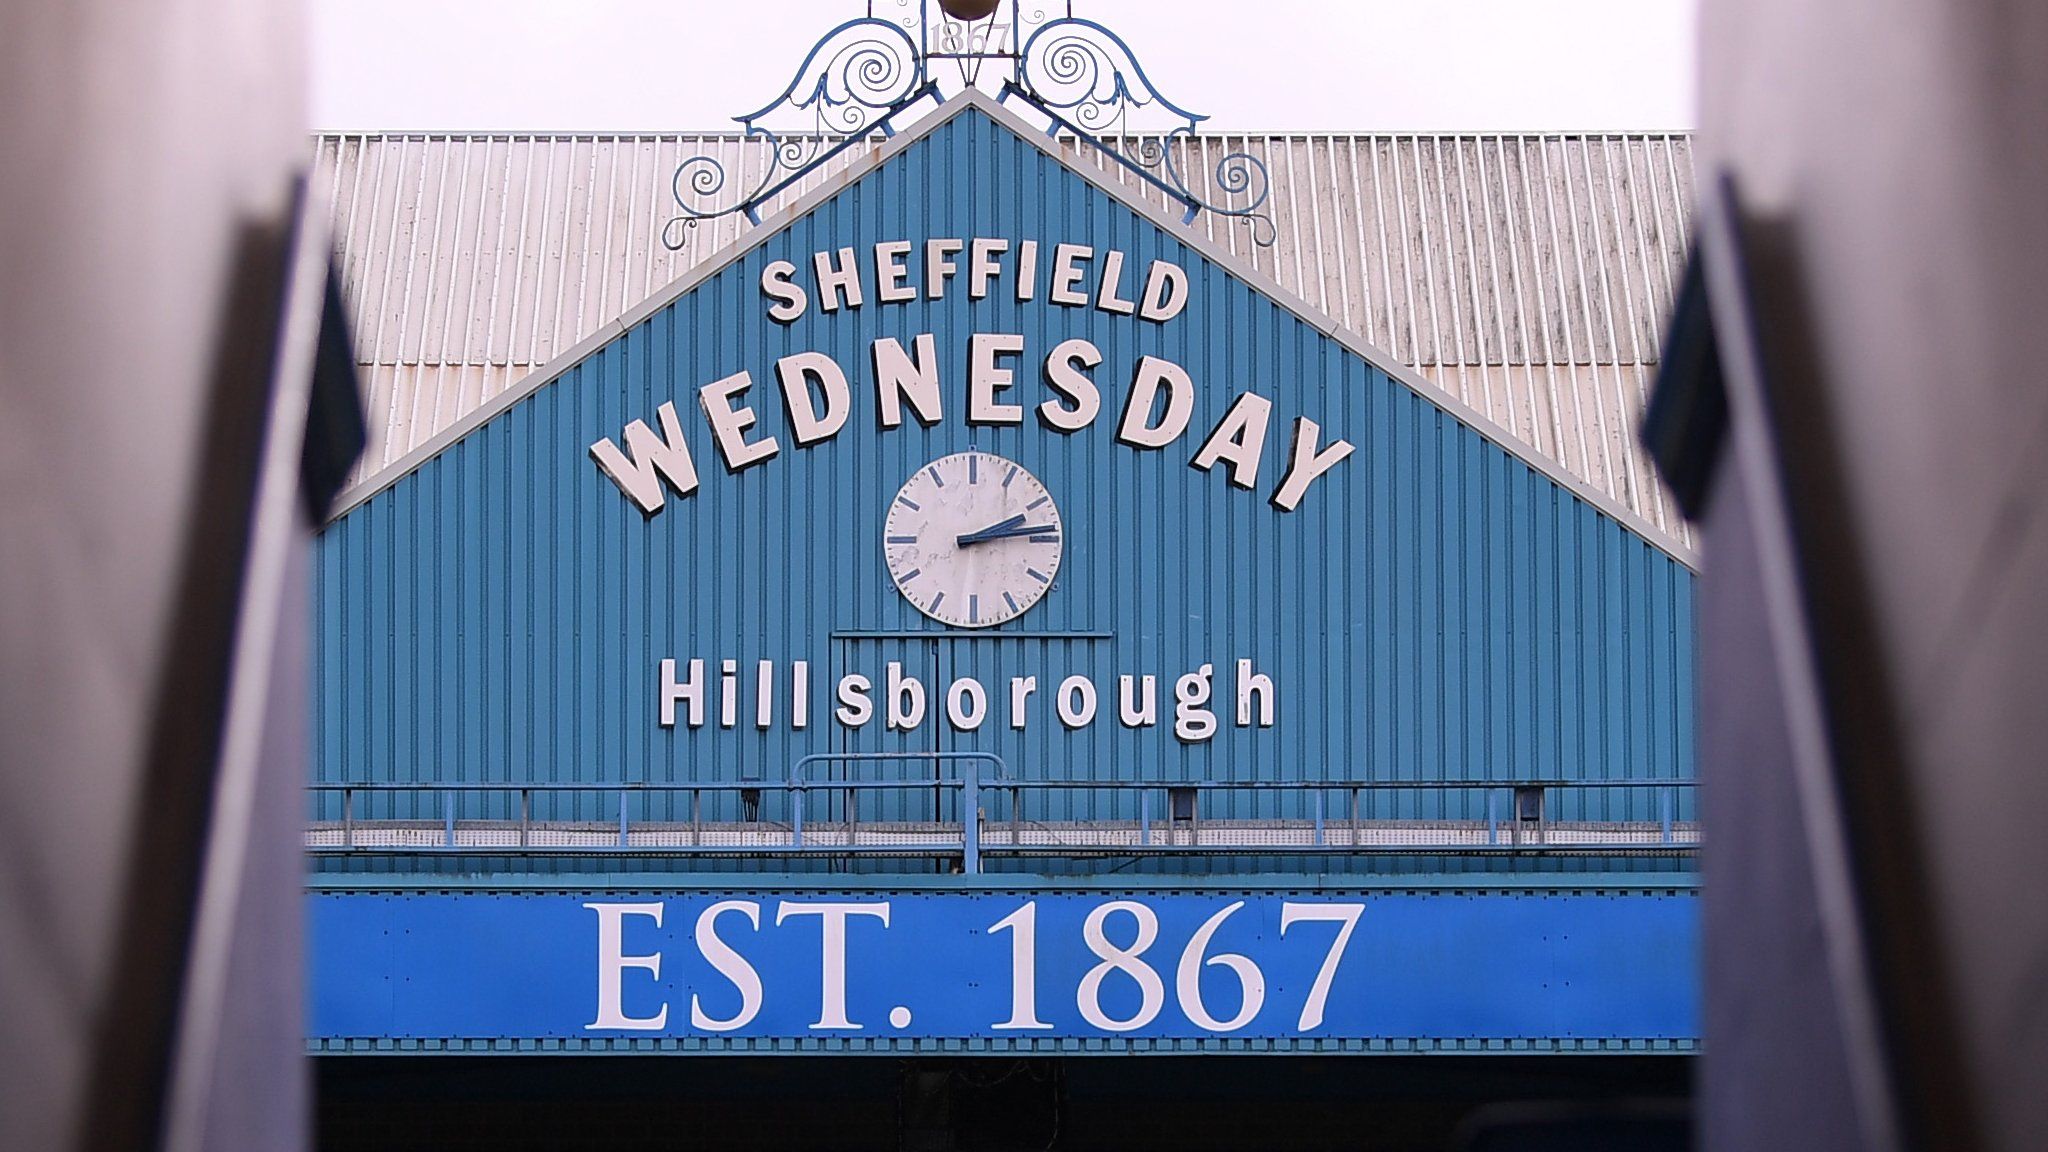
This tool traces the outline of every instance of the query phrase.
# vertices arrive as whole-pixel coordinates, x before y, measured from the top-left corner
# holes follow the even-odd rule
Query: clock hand
[[[962,546],[993,538],[994,534],[998,534],[1017,525],[1025,519],[1025,515],[1020,513],[977,531],[956,536],[956,546]]]
[[[1039,524],[1035,525],[998,525],[973,534],[956,538],[956,547],[999,540],[1058,532],[1057,526],[1052,524]]]

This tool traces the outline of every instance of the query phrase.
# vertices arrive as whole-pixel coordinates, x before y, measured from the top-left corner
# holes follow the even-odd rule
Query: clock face
[[[946,456],[920,468],[902,487],[889,506],[884,529],[884,556],[897,589],[924,614],[945,624],[972,628],[998,625],[1022,615],[1046,593],[1061,563],[1063,528],[1054,500],[1041,483],[1018,464],[987,453],[972,451]]]

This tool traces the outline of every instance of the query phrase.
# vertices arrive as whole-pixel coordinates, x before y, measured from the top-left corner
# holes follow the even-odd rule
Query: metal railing
[[[1014,779],[1000,759],[989,753],[840,754],[807,755],[781,782],[681,783],[340,783],[308,786],[315,813],[306,834],[308,852],[323,856],[426,855],[501,856],[915,856],[957,860],[961,872],[979,874],[987,857],[1411,855],[1684,856],[1699,846],[1692,781],[1062,781]],[[856,767],[879,761],[925,761],[958,771],[889,779],[852,779]],[[813,765],[842,764],[846,779],[810,779]]]

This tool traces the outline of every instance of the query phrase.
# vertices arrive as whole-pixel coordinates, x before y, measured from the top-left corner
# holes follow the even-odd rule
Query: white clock
[[[884,527],[884,555],[889,572],[902,595],[928,617],[950,625],[972,628],[995,626],[1021,616],[1047,592],[1058,570],[1062,555],[1063,527],[1055,502],[1040,481],[1020,465],[989,453],[971,451],[946,456],[922,467],[906,481],[889,506]]]

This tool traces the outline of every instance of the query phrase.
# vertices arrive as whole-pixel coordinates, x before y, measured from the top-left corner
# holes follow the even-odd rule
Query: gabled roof
[[[431,399],[434,431],[423,439],[412,436],[413,447],[399,456],[388,453],[337,501],[337,517],[418,467],[421,463],[554,380],[584,358],[743,256],[777,231],[963,112],[973,108],[1002,124],[1097,187],[1179,237],[1192,248],[1258,288],[1288,310],[1521,459],[1538,471],[1687,563],[1694,559],[1683,525],[1667,510],[1667,501],[1641,457],[1633,435],[1633,414],[1647,380],[1645,369],[1654,364],[1656,315],[1660,312],[1659,297],[1668,298],[1668,285],[1659,290],[1642,236],[1640,215],[1633,221],[1645,259],[1638,286],[1643,299],[1638,303],[1622,274],[1627,330],[1619,325],[1605,266],[1598,269],[1599,285],[1592,285],[1584,267],[1568,279],[1559,266],[1552,286],[1534,265],[1524,275],[1517,252],[1508,256],[1519,324],[1504,322],[1509,286],[1497,273],[1502,253],[1490,248],[1487,254],[1496,268],[1491,295],[1475,293],[1463,303],[1472,318],[1472,339],[1477,351],[1467,351],[1458,302],[1466,293],[1453,292],[1445,310],[1454,313],[1448,326],[1439,312],[1434,269],[1435,254],[1428,251],[1429,231],[1421,236],[1422,262],[1430,275],[1425,313],[1437,353],[1429,361],[1441,377],[1455,374],[1462,382],[1478,376],[1485,391],[1485,406],[1518,426],[1526,418],[1527,430],[1512,430],[1480,406],[1423,377],[1400,358],[1370,343],[1356,328],[1306,300],[1305,262],[1297,257],[1294,289],[1276,280],[1238,230],[1225,221],[1182,225],[1177,208],[1169,211],[1156,195],[1147,198],[1142,187],[1125,182],[1114,165],[1102,164],[1090,148],[1048,138],[1043,131],[980,92],[970,88],[948,99],[940,108],[912,124],[893,138],[863,151],[849,151],[847,160],[779,213],[764,217],[760,226],[739,235],[691,267],[679,278],[613,317],[602,320],[581,339],[511,385],[486,397],[478,393],[459,416],[445,416],[448,386],[437,380]],[[1425,312],[1414,300],[1414,285],[1408,283],[1404,307],[1394,302],[1403,284],[1383,274],[1381,296],[1389,337],[1400,338],[1398,318],[1405,318],[1410,351],[1418,351]],[[496,326],[497,312],[482,317],[474,311],[474,278],[468,303],[447,286],[440,288],[443,335],[455,323],[459,308],[468,328]],[[530,263],[535,287],[551,275],[548,265],[566,260],[572,237],[555,236],[560,246],[550,251],[545,230],[535,252],[514,255],[522,273]],[[1283,237],[1292,231],[1298,249],[1302,219],[1276,174],[1275,207]],[[1433,195],[1448,210],[1450,195],[1441,170],[1433,188],[1418,165],[1413,191],[1423,217],[1429,217],[1427,200]],[[489,334],[484,337],[485,362],[480,364],[466,355],[457,364],[440,363],[435,376],[442,377],[453,367],[458,408],[463,408],[463,378],[488,367]],[[1578,206],[1551,203],[1555,198],[1546,186],[1544,211],[1554,235],[1560,206],[1571,218],[1564,223],[1574,249],[1580,247]],[[1553,343],[1553,320],[1540,300],[1533,323],[1523,318],[1529,295],[1554,300],[1563,317],[1563,330]],[[1471,233],[1470,201],[1461,195],[1465,211],[1464,260],[1475,268],[1481,261],[1480,245]],[[1683,210],[1675,167],[1668,152],[1663,160],[1670,173],[1672,219],[1682,234]],[[551,274],[557,288],[552,302],[558,334],[568,283],[566,274],[558,267]],[[386,384],[383,397],[373,397],[372,407],[393,411],[400,405],[397,387]],[[1369,279],[1360,268],[1359,295],[1365,316],[1374,315]],[[1576,296],[1584,306],[1584,331],[1573,333],[1568,300]],[[1488,351],[1481,319],[1490,305],[1494,314],[1493,329],[1498,349]],[[1593,292],[1603,293],[1605,326],[1596,334]],[[416,378],[409,393],[415,411],[427,395],[426,386]],[[1338,264],[1344,311],[1354,312],[1340,260]],[[430,314],[435,304],[432,282],[418,287]],[[403,287],[406,314],[416,287],[409,272]],[[1445,328],[1455,328],[1456,353],[1446,356]],[[1542,138],[1541,150],[1546,180],[1550,171],[1549,138]],[[1353,205],[1353,223],[1363,230],[1363,201]],[[369,293],[360,280],[356,285],[360,316]],[[1506,180],[1506,144],[1496,137],[1503,169],[1498,178]],[[1530,177],[1530,165],[1525,151],[1518,166],[1525,183]],[[643,183],[658,184],[664,179],[658,171],[640,174]],[[480,207],[473,227],[479,238],[487,230]],[[544,310],[547,303],[537,291],[529,316]],[[1502,402],[1496,402],[1491,385],[1493,377],[1501,378]],[[390,261],[387,253],[383,298],[390,296]],[[340,166],[331,171],[332,192],[340,193]],[[472,250],[472,263],[484,259],[486,240]],[[1319,276],[1319,295],[1329,304],[1329,283]],[[1659,206],[1656,226],[1661,233],[1671,230]],[[585,234],[599,225],[594,213],[585,217]],[[345,259],[352,228],[341,231]],[[1519,400],[1511,383],[1518,376],[1524,383]],[[371,322],[381,327],[382,299]],[[1562,461],[1576,455],[1579,468],[1567,467]],[[1400,216],[1410,213],[1405,200],[1395,208]],[[1544,356],[1540,364],[1532,354],[1540,342]],[[412,242],[417,246],[419,221],[414,218]],[[434,245],[440,246],[440,222],[436,219]],[[1611,242],[1596,237],[1589,242],[1597,248]],[[1510,355],[1509,340],[1513,339],[1521,355]],[[1607,192],[1619,196],[1619,185],[1610,183]],[[1373,208],[1383,216],[1387,206],[1376,202]],[[1580,154],[1576,162],[1589,167],[1590,159]],[[426,178],[424,166],[417,175],[423,188]],[[423,373],[425,357],[412,361]],[[1639,198],[1640,189],[1629,189],[1631,200]],[[585,312],[585,302],[578,298],[577,313]],[[547,190],[554,188],[551,162]],[[1324,227],[1318,217],[1313,228],[1320,233]],[[1490,243],[1494,231],[1490,221],[1486,229]],[[464,192],[457,188],[458,212]],[[354,175],[359,183],[363,172],[359,165]],[[1320,265],[1323,254],[1320,246],[1315,255]],[[391,215],[398,216],[395,194]],[[1538,207],[1531,197],[1529,206],[1533,214]],[[507,223],[500,218],[498,231],[503,232]],[[1648,323],[1648,340],[1640,328]],[[1624,349],[1633,359],[1623,361]]]
[[[1269,168],[1278,242],[1261,249],[1206,215],[1192,226],[1270,277],[1649,522],[1688,542],[1692,539],[1633,436],[1633,420],[1657,367],[1663,324],[1689,240],[1691,143],[1685,135],[1649,133],[1479,135],[1211,133],[1190,140],[1198,185],[1225,153],[1248,153]],[[345,134],[320,136],[315,151],[316,184],[333,200],[333,230],[354,316],[356,360],[372,401],[372,442],[354,477],[374,475],[659,288],[753,230],[736,216],[711,223],[675,252],[657,240],[674,208],[666,184],[683,158],[708,154],[741,180],[764,169],[765,143],[730,134]],[[1161,195],[1093,148],[1067,138],[1056,145],[1066,157],[1164,206]],[[771,219],[839,172],[844,156],[777,195]]]

